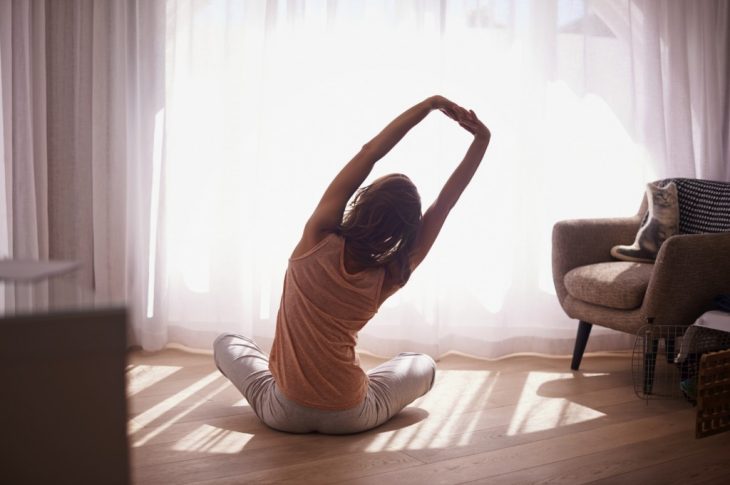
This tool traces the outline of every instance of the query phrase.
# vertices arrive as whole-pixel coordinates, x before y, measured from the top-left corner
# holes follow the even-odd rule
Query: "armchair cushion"
[[[565,275],[564,283],[569,295],[578,300],[604,307],[625,310],[637,309],[641,306],[650,280],[654,265],[645,263],[621,262],[607,262],[577,267],[571,270]]]
[[[641,221],[639,214],[633,217],[623,218],[591,219],[566,220],[556,223],[553,229],[552,246],[552,263],[553,279],[559,301],[563,305],[568,293],[565,287],[565,275],[571,270],[578,267],[608,261],[610,248],[614,245],[630,243],[635,236]],[[644,212],[646,206],[643,202],[640,213]]]

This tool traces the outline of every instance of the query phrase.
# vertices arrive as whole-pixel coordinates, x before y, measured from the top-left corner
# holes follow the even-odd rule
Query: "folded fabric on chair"
[[[677,187],[679,210],[679,234],[696,234],[707,233],[730,232],[730,183],[724,182],[707,180],[680,178],[674,178],[655,182],[661,186],[673,181]]]

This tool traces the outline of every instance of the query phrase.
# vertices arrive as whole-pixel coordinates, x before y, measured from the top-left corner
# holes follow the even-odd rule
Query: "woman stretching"
[[[360,432],[382,424],[432,387],[435,375],[435,363],[427,354],[403,353],[367,373],[360,368],[355,349],[358,331],[373,317],[383,302],[406,284],[412,272],[423,260],[432,246],[447,216],[476,171],[490,141],[490,133],[475,114],[440,96],[433,96],[405,111],[362,148],[332,181],[306,224],[301,238],[289,259],[270,360],[251,339],[233,334],[220,335],[213,346],[217,367],[242,393],[259,418],[271,428],[288,432],[342,434]],[[419,193],[409,178],[400,174],[387,175],[358,190],[377,162],[432,110],[440,110],[475,136],[463,160],[449,178],[435,201],[422,216]],[[354,199],[346,211],[347,203],[354,193]]]

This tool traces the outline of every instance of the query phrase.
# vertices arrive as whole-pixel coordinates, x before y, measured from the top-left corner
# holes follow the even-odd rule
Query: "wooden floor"
[[[640,401],[633,392],[630,356],[586,356],[580,372],[570,372],[568,359],[516,357],[495,361],[484,361],[449,355],[441,360],[434,389],[383,426],[362,434],[346,436],[291,435],[274,431],[262,425],[234,387],[216,369],[210,356],[168,350],[158,353],[132,352],[128,365],[130,418],[129,427],[134,483],[204,484],[271,483],[370,483],[379,485],[453,483],[558,483],[663,484],[730,483],[730,432],[699,440],[694,439],[694,409],[683,401]],[[367,369],[382,361],[363,356],[362,363]]]

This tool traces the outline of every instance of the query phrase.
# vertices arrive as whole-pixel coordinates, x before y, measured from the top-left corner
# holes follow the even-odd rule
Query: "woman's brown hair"
[[[420,197],[415,186],[407,176],[400,174],[391,174],[378,179],[370,185],[359,189],[344,215],[339,232],[347,241],[348,254],[356,263],[368,267],[385,266],[392,271],[396,281],[401,286],[405,285],[411,274],[409,256],[414,245],[421,223],[421,206]]]

